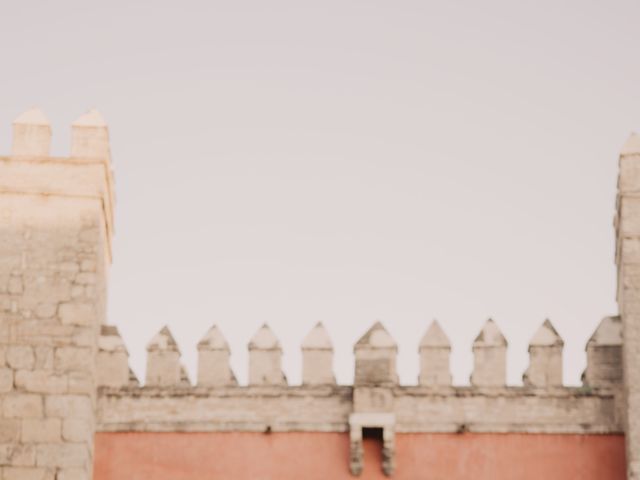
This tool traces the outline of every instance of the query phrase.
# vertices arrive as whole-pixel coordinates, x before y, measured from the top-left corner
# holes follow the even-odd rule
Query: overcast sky
[[[284,346],[284,370],[292,384],[301,381],[300,341],[318,320],[325,322],[335,344],[335,368],[341,384],[353,380],[352,345],[376,319],[382,321],[399,344],[398,367],[402,383],[416,383],[418,371],[417,344],[433,317],[438,319],[453,343],[452,366],[455,383],[466,384],[472,367],[471,343],[488,317],[494,318],[509,340],[508,381],[517,385],[528,362],[527,345],[535,330],[548,316],[565,340],[565,381],[576,385],[585,366],[584,344],[602,317],[616,312],[613,219],[618,152],[631,131],[640,129],[640,2],[634,0],[557,2],[361,1],[66,1],[3,2],[0,21],[0,151],[9,152],[11,120],[31,106],[41,106],[54,126],[53,154],[67,155],[70,123],[90,107],[98,107],[110,125],[117,194],[116,233],[110,283],[109,320],[118,326],[129,349],[134,370],[143,378],[146,342],[166,323],[177,339],[192,378],[196,370],[196,343],[213,322],[221,327],[232,348],[232,366],[242,383],[247,379],[247,342],[261,324],[268,321]]]

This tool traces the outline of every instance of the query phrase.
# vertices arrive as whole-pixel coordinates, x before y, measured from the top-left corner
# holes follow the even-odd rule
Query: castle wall
[[[12,155],[0,158],[0,480],[90,480],[94,471],[97,479],[264,478],[376,478],[519,479],[548,478],[612,479],[640,477],[640,376],[637,359],[640,346],[640,138],[633,137],[622,152],[616,227],[620,317],[605,317],[586,346],[587,364],[581,388],[561,386],[563,341],[547,319],[529,343],[530,363],[523,377],[523,388],[505,385],[508,342],[495,322],[489,319],[473,343],[474,367],[468,387],[452,387],[449,365],[450,343],[442,327],[434,322],[421,341],[419,386],[400,386],[396,369],[397,343],[378,321],[355,344],[355,385],[337,386],[332,369],[334,348],[323,325],[317,324],[303,342],[303,386],[289,386],[281,366],[282,348],[273,331],[264,324],[249,341],[249,386],[239,386],[229,364],[230,349],[220,330],[213,326],[198,345],[199,360],[197,385],[192,385],[181,362],[181,351],[168,328],[161,329],[149,342],[145,383],[142,387],[129,368],[126,347],[116,328],[105,324],[107,275],[111,252],[113,191],[107,128],[97,111],[90,112],[73,123],[71,157],[49,157],[51,128],[41,112],[32,109],[15,120]]]
[[[344,432],[349,430],[349,415],[354,411],[352,387],[295,387],[238,387],[214,388],[183,387],[170,389],[139,387],[101,389],[98,400],[97,430],[107,432],[192,432],[215,431],[282,432],[303,431]],[[606,388],[597,389],[561,388],[546,390],[511,387],[481,389],[470,387],[430,388],[397,386],[392,391],[396,432],[495,432],[562,433],[619,433],[623,431],[618,390]]]
[[[95,480],[148,480],[207,480],[214,478],[241,480],[271,479],[286,480],[353,480],[348,465],[350,445],[349,435],[345,433],[294,432],[284,433],[215,432],[211,433],[99,433],[96,438]],[[625,480],[624,436],[619,435],[496,434],[396,434],[397,465],[393,478],[399,480],[470,480],[565,480],[569,479],[592,480]],[[359,478],[370,480],[387,478],[381,468],[382,457],[380,445],[374,440],[363,441],[363,472]]]

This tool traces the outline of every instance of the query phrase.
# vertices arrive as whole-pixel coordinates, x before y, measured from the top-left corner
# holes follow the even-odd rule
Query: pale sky
[[[399,344],[398,368],[402,383],[416,383],[418,371],[417,344],[433,317],[438,319],[451,340],[454,383],[466,385],[472,366],[471,343],[488,317],[494,318],[509,340],[508,382],[518,385],[528,362],[527,345],[535,330],[548,316],[565,340],[565,382],[576,385],[585,366],[584,344],[602,317],[616,312],[613,219],[618,152],[631,131],[640,129],[640,2],[633,0],[556,2],[362,1],[74,1],[38,2],[21,0],[2,4],[0,28],[0,152],[9,152],[11,120],[31,106],[40,106],[54,125],[53,154],[68,154],[70,122],[89,108],[98,107],[110,125],[117,194],[116,233],[110,282],[109,320],[118,326],[129,349],[134,370],[143,379],[146,342],[165,324],[170,325],[193,380],[196,372],[196,344],[213,322],[219,325],[232,347],[232,367],[244,384],[248,368],[246,344],[261,324],[267,321],[284,345],[283,367],[291,383],[299,383],[301,371],[300,341],[319,319],[324,322],[335,344],[335,369],[340,383],[353,380],[352,345],[374,321],[381,320]]]

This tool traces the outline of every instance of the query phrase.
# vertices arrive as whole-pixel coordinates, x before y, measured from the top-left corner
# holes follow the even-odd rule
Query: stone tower
[[[625,426],[628,479],[640,479],[640,135],[633,134],[624,145],[620,155],[620,172],[618,182],[617,213],[615,222],[616,236],[616,261],[618,272],[617,298],[623,326],[623,361],[624,391],[626,399],[626,417]]]
[[[108,129],[99,113],[93,109],[72,124],[71,156],[63,158],[50,156],[51,127],[41,110],[32,109],[19,116],[13,124],[13,145],[11,155],[0,159],[0,463],[3,479],[66,480],[83,480],[92,478],[94,419],[96,396],[96,356],[101,326],[105,320],[107,272],[111,256],[111,239],[113,228],[113,201]]]

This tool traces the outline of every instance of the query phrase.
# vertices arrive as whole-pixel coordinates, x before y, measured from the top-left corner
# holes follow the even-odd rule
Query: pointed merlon
[[[150,341],[147,346],[147,351],[179,351],[178,345],[175,340],[168,327],[164,326]]]
[[[129,384],[129,376],[128,355],[126,347],[116,327],[112,325],[102,325],[100,328],[100,335],[98,338],[98,350],[96,354],[96,384],[99,386],[118,387],[122,387]]]
[[[636,133],[632,133],[623,146],[620,155],[624,156],[625,155],[640,155],[640,135]]]
[[[29,125],[50,126],[50,123],[45,114],[38,108],[34,107],[26,111],[21,114],[14,120],[13,125]]]
[[[220,329],[214,324],[207,332],[197,345],[198,350],[220,350],[229,351],[229,346]]]
[[[116,352],[121,351],[127,353],[126,347],[122,339],[116,326],[110,325],[101,325],[101,333],[98,340],[98,346],[99,350],[107,352]]]
[[[273,332],[267,324],[264,324],[256,333],[251,339],[249,345],[249,350],[281,350],[281,345],[277,338]]]
[[[397,349],[397,345],[395,341],[384,327],[381,322],[377,321],[357,342],[355,346],[356,349],[361,348],[390,348]]]
[[[304,339],[302,343],[302,350],[333,350],[333,346],[330,338],[325,328],[321,322],[318,322]]]
[[[281,363],[282,351],[280,343],[268,325],[264,324],[256,333],[251,340],[249,344],[249,385],[286,385],[286,379],[281,369]]]
[[[473,344],[474,347],[490,347],[507,346],[507,341],[495,322],[490,318],[485,324],[483,328],[475,340]]]
[[[72,124],[73,127],[107,127],[107,124],[102,116],[99,111],[93,108],[87,112],[76,119]]]
[[[536,332],[533,337],[530,343],[530,347],[540,347],[563,346],[564,342],[553,326],[549,319],[546,319]]]
[[[35,157],[48,156],[49,154],[51,139],[51,128],[48,120],[42,111],[36,108],[32,108],[18,116],[13,123],[13,133],[12,156],[30,156]]]
[[[618,346],[622,345],[622,322],[620,316],[613,316],[609,317],[605,317],[601,322],[594,333],[590,338],[587,344],[587,347],[592,346]]]
[[[436,319],[431,324],[426,332],[422,338],[419,345],[419,349],[428,348],[450,348],[451,344],[447,336]]]
[[[110,152],[108,126],[100,113],[96,109],[91,109],[90,111],[80,116],[77,120],[73,122],[71,130],[72,132],[71,156],[78,158],[97,158],[110,159]]]

